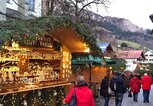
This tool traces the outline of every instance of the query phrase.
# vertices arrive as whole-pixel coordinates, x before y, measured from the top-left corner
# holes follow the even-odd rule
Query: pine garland
[[[32,41],[35,40],[36,36],[36,35],[41,36],[42,36],[48,31],[52,31],[57,28],[60,27],[70,27],[76,31],[82,38],[84,43],[85,41],[91,49],[92,51],[96,51],[99,54],[101,54],[101,50],[99,48],[96,44],[96,40],[92,37],[88,35],[90,35],[90,33],[84,26],[84,25],[77,23],[72,22],[72,21],[69,17],[65,16],[61,17],[54,17],[48,16],[46,17],[42,17],[34,19],[25,20],[15,19],[11,19],[7,21],[3,22],[0,22],[0,38],[3,44],[7,42],[11,42],[12,39],[19,42],[21,46],[22,45],[26,45],[27,40],[28,41]]]

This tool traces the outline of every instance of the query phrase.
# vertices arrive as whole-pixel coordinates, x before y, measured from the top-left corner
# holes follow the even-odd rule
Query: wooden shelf
[[[13,88],[12,91],[8,91],[7,93],[7,91],[2,93],[0,93],[0,95],[4,95],[13,94],[17,93],[30,91],[35,90],[39,90],[47,88],[56,87],[63,86],[67,86],[71,84],[72,83],[58,83],[60,84],[56,83],[58,84],[52,84],[41,87],[28,88],[20,89],[16,91],[13,91]]]
[[[43,61],[49,60],[50,61],[52,59],[40,59],[34,58],[36,59],[32,58],[28,60],[45,60]],[[52,61],[62,61],[59,59],[55,59]]]
[[[22,77],[26,77],[30,78],[39,77],[39,75],[35,75],[31,76],[33,75],[29,76],[26,76],[22,75],[24,76],[19,76],[19,78]]]
[[[18,62],[19,60],[15,60],[15,59],[5,59],[5,61],[2,62],[6,62],[6,61],[13,61],[14,62],[15,61],[15,62]],[[2,61],[0,61],[1,63]],[[0,59],[1,60],[1,59]]]

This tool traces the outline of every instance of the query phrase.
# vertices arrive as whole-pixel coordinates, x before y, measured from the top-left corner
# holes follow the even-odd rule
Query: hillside
[[[90,12],[92,18],[92,22],[88,21],[86,23],[88,27],[93,29],[91,29],[94,37],[101,39],[99,40],[105,41],[114,42],[115,38],[116,39],[115,43],[117,44],[118,42],[116,41],[120,40],[125,41],[129,41],[131,42],[140,44],[140,46],[138,47],[144,46],[150,49],[153,49],[153,36],[150,35],[150,30],[144,29],[139,27],[132,23],[128,20],[123,18],[112,17],[108,16],[104,17],[99,15],[92,12]],[[137,46],[136,49],[139,49]]]
[[[86,20],[83,22],[88,28],[92,34],[90,34],[96,38],[100,39],[102,41],[106,41],[111,42],[115,45],[116,44],[118,44],[116,40],[115,42],[115,38],[117,40],[130,41],[136,43],[137,43],[150,49],[153,49],[153,36],[150,35],[150,31],[152,30],[147,30],[139,27],[134,24],[128,20],[127,19],[114,17],[106,16],[105,17],[95,13],[91,11],[88,11],[88,16],[90,16],[90,20]],[[74,14],[74,7],[70,7],[71,9],[71,14],[66,14],[68,15],[73,19],[75,19]],[[62,12],[59,10],[58,10],[54,13],[57,15],[62,15]],[[82,19],[86,19],[87,14],[82,14]],[[149,19],[149,16],[148,17]]]

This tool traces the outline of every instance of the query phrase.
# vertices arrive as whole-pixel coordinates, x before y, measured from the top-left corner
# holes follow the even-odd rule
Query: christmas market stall
[[[42,17],[37,19],[25,20],[26,21],[20,20],[9,20],[5,22],[1,22],[0,27],[0,40],[1,44],[0,57],[0,105],[9,106],[61,106],[62,102],[65,95],[65,91],[66,87],[70,85],[69,78],[72,73],[71,68],[71,63],[72,53],[88,52],[89,48],[96,48],[95,44],[90,39],[90,37],[86,36],[85,31],[83,31],[83,27],[78,25],[74,23],[67,17]]]

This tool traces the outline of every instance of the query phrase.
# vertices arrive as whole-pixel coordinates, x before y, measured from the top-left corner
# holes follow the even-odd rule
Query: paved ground
[[[127,93],[125,94],[123,99],[122,106],[153,106],[153,87],[152,85],[152,89],[150,93],[150,103],[143,103],[143,100],[142,89],[138,96],[138,102],[134,102],[133,99],[134,98],[128,97],[128,94]],[[104,106],[104,101],[103,97],[97,97],[99,98],[95,98],[96,106]],[[111,98],[109,102],[109,106],[115,106],[115,99],[113,98]]]

